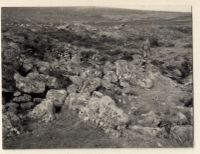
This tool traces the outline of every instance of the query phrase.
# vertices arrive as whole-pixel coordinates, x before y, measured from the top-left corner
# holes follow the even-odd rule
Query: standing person
[[[141,48],[141,49],[143,53],[141,54],[143,54],[143,58],[149,58],[151,55],[151,47],[150,42],[148,36],[145,41],[142,43]]]
[[[146,64],[148,59],[150,58],[151,54],[151,47],[150,42],[148,36],[145,41],[141,44],[141,48],[140,48],[142,52],[143,59],[142,66],[145,71],[146,68]]]

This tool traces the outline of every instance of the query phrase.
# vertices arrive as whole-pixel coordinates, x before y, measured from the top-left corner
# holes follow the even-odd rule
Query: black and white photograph
[[[194,144],[193,71],[193,47],[192,6],[157,6],[155,10],[144,7],[126,8],[91,6],[40,7],[1,7],[1,39],[2,121],[2,141],[3,149],[74,149],[127,148],[192,148]]]

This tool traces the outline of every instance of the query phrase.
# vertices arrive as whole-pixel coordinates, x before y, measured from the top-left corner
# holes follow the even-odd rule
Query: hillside
[[[130,148],[157,147],[161,148],[170,147],[193,147],[193,78],[192,25],[191,13],[146,11],[125,9],[89,7],[62,7],[60,8],[2,8],[2,81],[3,135],[3,148],[7,149],[52,148]]]

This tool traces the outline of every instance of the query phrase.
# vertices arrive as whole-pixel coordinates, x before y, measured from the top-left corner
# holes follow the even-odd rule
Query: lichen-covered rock
[[[133,61],[132,62],[128,62],[125,60],[119,60],[115,62],[116,68],[116,74],[118,78],[120,86],[124,87],[125,88],[129,88],[133,86],[139,86],[144,88],[148,88],[149,89],[153,87],[153,81],[149,76],[147,72],[145,74],[143,71],[141,67],[136,65],[135,65]]]
[[[103,79],[102,82],[102,86],[105,88],[110,90],[114,89],[115,85],[108,80]]]
[[[23,94],[23,95],[16,97],[13,98],[13,102],[22,103],[26,102],[30,102],[32,99],[32,97],[31,96],[27,94]]]
[[[153,80],[152,80],[149,78],[145,78],[143,79],[138,81],[138,85],[142,87],[143,88],[151,89],[153,86]]]
[[[157,127],[157,126],[160,122],[160,120],[158,116],[152,111],[149,112],[145,114],[142,114],[141,116],[137,122],[138,124],[143,126],[150,127]]]
[[[69,78],[72,82],[74,84],[80,87],[82,86],[83,82],[84,79],[78,76],[69,76]]]
[[[16,74],[15,73],[14,78],[16,82],[16,87],[21,91],[27,93],[43,93],[45,90],[45,84],[42,82],[32,79],[30,79],[26,77],[24,77],[18,74]]]
[[[103,98],[103,94],[101,92],[95,91],[93,92],[93,96],[101,98],[102,96]]]
[[[29,113],[29,117],[36,119],[40,119],[41,120],[47,122],[51,121],[55,119],[55,107],[58,106],[62,106],[67,95],[67,92],[64,90],[51,90],[47,92],[46,100],[45,98],[40,104],[39,104]]]
[[[101,87],[101,79],[99,78],[86,78],[83,84],[83,86],[82,86],[80,91],[83,93],[84,92],[88,92],[89,93],[95,91],[100,85]]]
[[[86,69],[82,72],[81,72],[80,76],[83,78],[89,78],[87,77],[96,78],[101,78],[102,76],[102,72],[98,69],[100,68],[96,69],[98,68],[89,67]]]
[[[95,111],[94,112],[98,110],[99,115],[98,116],[103,119],[104,115],[106,118],[106,114],[108,116],[109,113],[112,119],[112,122],[111,119],[107,119],[108,121],[105,120],[106,122],[110,122],[111,125],[118,125],[127,123],[129,120],[128,115],[125,114],[122,109],[118,108],[115,103],[112,99],[112,98],[108,96],[104,96],[100,98],[93,97],[91,98],[89,104],[91,107],[92,108],[92,106],[96,106],[96,109],[92,109]]]
[[[33,65],[33,59],[25,59],[23,62],[22,68],[23,72],[27,73],[31,71],[32,70],[34,66]]]
[[[78,65],[78,66],[72,63],[70,62],[72,61],[59,60],[61,61],[56,61],[50,64],[52,65],[50,67],[52,71],[50,72],[55,72],[60,74],[63,75],[79,75],[83,70],[83,68]]]
[[[57,78],[55,77],[50,76],[46,76],[45,78],[46,82],[45,83],[48,88],[55,88],[55,89],[59,88],[59,83]],[[44,81],[44,80],[43,79],[43,81]]]
[[[53,101],[52,101],[49,99],[45,99],[31,111],[28,116],[31,118],[35,119],[39,119],[45,122],[47,122],[51,121],[55,119],[54,110],[54,108]]]
[[[68,97],[67,97],[65,101],[65,105],[67,105],[70,109],[75,110],[80,108],[86,104],[89,99],[89,94],[87,93],[77,94],[79,93],[70,93]]]
[[[117,76],[114,71],[107,71],[104,76],[103,79],[108,81],[112,83],[116,83],[118,80]]]
[[[41,74],[40,74],[36,71],[34,72],[32,72],[27,75],[27,78],[32,80],[36,80],[37,81],[42,82],[49,88],[53,88],[57,89],[59,86],[59,84],[57,78],[52,76]]]
[[[47,92],[46,99],[51,99],[49,100],[53,101],[54,105],[57,106],[62,106],[66,98],[67,94],[68,93],[64,90],[54,90],[52,89]]]
[[[47,62],[41,61],[37,61],[35,64],[39,73],[44,74],[48,74],[50,69],[50,64]]]
[[[92,97],[89,97],[89,94],[85,93],[81,94],[70,94],[67,98],[65,102],[65,104],[69,106],[70,109],[77,110],[79,111],[79,116],[82,120],[86,121],[90,121],[101,128],[107,133],[113,130],[117,127],[120,129],[124,129],[126,125],[129,121],[129,116],[125,113],[124,113],[122,109],[118,108],[115,103],[112,99],[111,97],[102,95],[104,94],[97,93],[99,94],[94,93]]]
[[[80,87],[78,85],[72,84],[71,85],[67,87],[67,92],[70,93],[75,93],[80,91]]]
[[[133,60],[133,64],[137,65],[141,65],[142,63],[142,56],[137,54],[135,54],[132,56]]]

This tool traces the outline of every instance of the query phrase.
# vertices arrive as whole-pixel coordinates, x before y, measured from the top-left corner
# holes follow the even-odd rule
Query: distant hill
[[[191,17],[191,13],[170,12],[154,11],[133,10],[129,9],[114,8],[98,7],[16,7],[8,8],[4,7],[3,9],[2,7],[2,17],[4,18],[6,15],[11,16],[14,18],[19,18],[19,20],[23,20],[30,19],[31,21],[35,21],[35,20],[43,22],[52,22],[73,21],[82,21],[87,22],[94,21],[92,22],[109,21],[111,20],[116,21],[131,21],[145,19],[143,20],[168,19],[175,19],[180,17],[184,18],[185,17]]]

